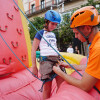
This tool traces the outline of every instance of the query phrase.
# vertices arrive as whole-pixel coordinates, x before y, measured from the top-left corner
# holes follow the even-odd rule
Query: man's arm
[[[71,64],[75,69],[79,71],[84,70],[86,69],[86,65],[81,65]],[[59,62],[59,66],[60,65],[66,68],[71,68],[71,67],[68,63],[61,61],[63,62]]]
[[[63,72],[59,67],[60,66],[54,66],[53,69],[53,71],[61,77],[67,82],[72,85],[77,87],[85,91],[89,91],[96,83],[98,79],[97,79],[93,77],[87,73],[85,72],[83,75],[82,79],[81,80],[73,77]]]

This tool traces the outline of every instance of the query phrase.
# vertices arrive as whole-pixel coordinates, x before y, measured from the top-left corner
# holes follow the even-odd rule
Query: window
[[[33,4],[31,5],[32,11],[33,12],[35,12],[35,4]]]
[[[45,0],[41,0],[41,9],[44,9],[45,7]]]
[[[56,5],[57,4],[63,0],[55,0]]]

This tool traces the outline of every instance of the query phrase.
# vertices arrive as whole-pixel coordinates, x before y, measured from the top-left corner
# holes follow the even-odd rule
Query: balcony
[[[54,2],[54,0],[50,0],[52,1],[47,2],[43,5],[38,6],[25,12],[25,13],[27,17],[30,17],[34,15],[45,11],[50,10],[52,5],[58,5],[64,2],[64,4],[65,4],[73,0],[59,0],[59,2]],[[56,6],[54,7],[52,8],[54,8],[58,7]]]

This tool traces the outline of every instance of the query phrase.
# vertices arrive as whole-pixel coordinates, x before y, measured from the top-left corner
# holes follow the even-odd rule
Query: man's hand
[[[67,62],[62,61],[58,63],[60,64],[58,65],[65,67],[66,68],[70,68],[69,64],[65,63]]]
[[[58,64],[57,66],[53,66],[53,71],[60,76],[60,74],[62,71],[59,66]]]

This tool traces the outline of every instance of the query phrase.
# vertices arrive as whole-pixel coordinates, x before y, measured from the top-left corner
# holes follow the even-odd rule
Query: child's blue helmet
[[[59,23],[60,25],[61,19],[60,14],[57,12],[53,10],[48,10],[45,14],[45,19],[46,19],[52,22]]]

